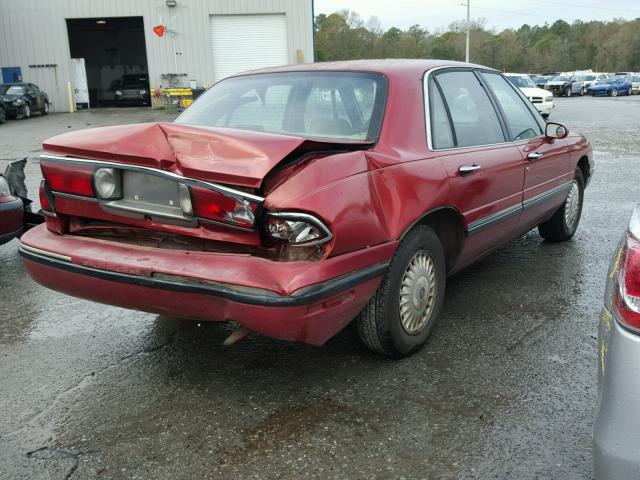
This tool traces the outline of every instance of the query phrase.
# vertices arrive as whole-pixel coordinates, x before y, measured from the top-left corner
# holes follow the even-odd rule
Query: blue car
[[[598,95],[616,96],[620,94],[631,95],[632,91],[632,84],[629,76],[616,76],[611,78],[601,80],[594,84],[588,87],[588,94],[593,96]]]

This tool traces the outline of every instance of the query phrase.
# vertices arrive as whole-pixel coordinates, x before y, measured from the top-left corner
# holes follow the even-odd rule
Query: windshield
[[[128,88],[132,89],[136,89],[147,88],[147,77],[124,77],[122,81],[122,88],[126,89]]]
[[[570,77],[568,76],[557,76],[553,78],[552,81],[559,81],[566,82],[570,81]]]
[[[585,75],[582,77],[583,81],[591,81],[595,80],[595,75]]]
[[[271,133],[287,134],[308,137],[340,139],[373,142],[379,136],[386,96],[386,79],[380,74],[352,72],[285,72],[231,77],[216,84],[178,117],[175,123],[206,126],[225,127]]]
[[[508,80],[517,87],[522,88],[537,88],[536,84],[535,84],[531,78],[527,76],[523,76],[507,75]]]
[[[25,87],[24,86],[20,86],[12,85],[14,86],[9,86],[5,93],[7,95],[24,95],[26,91]]]

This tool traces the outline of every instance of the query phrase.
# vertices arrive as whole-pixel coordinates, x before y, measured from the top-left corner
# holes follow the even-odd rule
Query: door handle
[[[537,160],[538,159],[542,157],[543,155],[542,153],[534,152],[527,154],[527,158],[531,161]]]
[[[458,170],[461,175],[463,176],[474,172],[480,169],[482,167],[481,166],[477,164],[472,164],[474,165],[466,165],[460,166]]]

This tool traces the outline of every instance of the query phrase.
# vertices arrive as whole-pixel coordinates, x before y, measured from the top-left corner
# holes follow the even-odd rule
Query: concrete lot
[[[582,221],[574,240],[565,244],[545,244],[534,231],[449,280],[443,315],[424,350],[409,359],[393,362],[367,352],[350,327],[321,348],[290,344],[253,335],[230,348],[220,346],[228,331],[223,325],[203,325],[81,301],[44,289],[27,277],[18,256],[16,240],[0,248],[0,478],[59,479],[297,478],[458,479],[583,479],[591,477],[591,430],[595,396],[596,327],[610,255],[639,197],[640,101],[640,97],[558,99],[552,118],[588,135],[593,144],[597,171],[586,197]],[[29,156],[29,185],[33,190],[40,179],[36,161],[42,139],[68,129],[170,118],[166,113],[129,109],[53,115],[0,125],[0,163],[24,155]]]

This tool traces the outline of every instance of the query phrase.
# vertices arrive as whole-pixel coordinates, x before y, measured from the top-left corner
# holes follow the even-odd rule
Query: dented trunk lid
[[[47,140],[43,145],[45,152],[68,156],[156,168],[173,172],[189,178],[256,189],[260,187],[266,175],[281,162],[289,164],[292,159],[305,156],[309,152],[362,149],[367,148],[372,144],[363,142],[341,142],[305,139],[301,137],[217,127],[188,126],[169,123],[146,123],[130,125],[103,127],[66,133]]]

